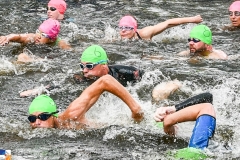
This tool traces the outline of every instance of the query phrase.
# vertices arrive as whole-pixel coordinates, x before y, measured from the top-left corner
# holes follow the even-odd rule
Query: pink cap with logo
[[[234,11],[240,11],[240,1],[235,1],[230,5],[229,10]]]
[[[56,20],[50,18],[46,20],[39,26],[38,30],[39,29],[42,33],[43,32],[49,36],[49,38],[54,40],[55,39],[56,39],[60,31],[60,23]]]
[[[124,18],[123,16],[119,22],[119,26],[122,26],[133,27],[135,32],[137,29],[137,21],[131,16],[124,16]]]
[[[58,10],[60,14],[64,14],[67,8],[66,2],[63,0],[50,0],[48,4],[48,7],[54,7]]]

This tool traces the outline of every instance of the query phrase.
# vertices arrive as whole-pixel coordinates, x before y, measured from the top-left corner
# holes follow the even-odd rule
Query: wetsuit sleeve
[[[142,76],[144,73],[143,71],[136,68],[132,66],[115,65],[113,65],[108,67],[112,68],[111,69],[113,77],[114,77],[119,80],[130,81],[132,81],[141,80]]]
[[[190,98],[176,105],[175,104],[176,111],[178,111],[186,107],[202,103],[210,103],[212,104],[213,99],[213,95],[211,93],[205,92],[207,93],[203,93]]]

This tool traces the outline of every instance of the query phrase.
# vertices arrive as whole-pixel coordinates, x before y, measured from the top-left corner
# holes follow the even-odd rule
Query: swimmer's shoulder
[[[213,52],[214,54],[212,55],[216,58],[221,59],[228,59],[228,57],[226,53],[221,50],[215,50],[214,48]]]

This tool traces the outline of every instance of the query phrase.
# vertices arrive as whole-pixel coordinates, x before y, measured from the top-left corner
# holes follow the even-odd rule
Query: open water
[[[227,9],[231,3],[230,1],[176,0],[167,1],[159,0],[85,0],[67,0],[68,8],[66,12],[66,20],[61,23],[61,38],[68,40],[73,48],[71,52],[45,46],[37,46],[33,45],[23,46],[17,43],[11,43],[4,47],[0,47],[0,148],[11,150],[12,154],[12,159],[21,160],[43,159],[47,160],[90,159],[116,159],[133,160],[144,159],[148,160],[163,159],[175,159],[169,153],[188,146],[187,145],[194,123],[190,122],[179,124],[178,136],[174,138],[167,136],[162,129],[156,127],[153,118],[153,114],[157,107],[167,105],[172,105],[196,94],[208,91],[214,95],[213,103],[217,113],[217,127],[215,135],[207,152],[211,159],[240,159],[240,118],[240,101],[239,97],[240,92],[239,53],[239,31],[223,31],[222,28],[230,23]],[[54,89],[50,94],[56,102],[61,112],[86,88],[86,84],[75,84],[71,78],[74,73],[80,70],[79,65],[79,58],[83,50],[93,44],[99,44],[106,50],[109,56],[110,64],[134,65],[146,71],[141,82],[126,87],[133,96],[141,105],[145,113],[145,120],[140,124],[133,124],[130,111],[124,103],[112,94],[104,93],[86,116],[98,122],[105,123],[104,127],[98,129],[80,130],[36,129],[31,129],[27,120],[28,112],[28,106],[34,97],[24,98],[19,98],[19,92],[39,86],[43,86],[51,82],[61,88]],[[141,41],[120,41],[117,28],[119,19],[126,14],[133,14],[139,22],[139,28],[156,24],[171,18],[193,16],[200,14],[203,18],[205,24],[211,28],[213,33],[213,46],[229,54],[229,60],[225,61],[217,60],[192,59],[180,57],[175,55],[188,47],[187,40],[189,32],[195,24],[187,24],[168,29],[159,35],[154,37],[151,42]],[[0,0],[0,36],[12,33],[33,33],[46,17],[47,0]],[[175,79],[179,80],[183,86],[166,100],[157,105],[152,103],[151,96],[151,91],[157,84]],[[25,52],[43,57],[49,57],[45,61],[22,64],[15,63],[16,57],[20,52]],[[160,56],[160,59],[147,59],[145,55]]]

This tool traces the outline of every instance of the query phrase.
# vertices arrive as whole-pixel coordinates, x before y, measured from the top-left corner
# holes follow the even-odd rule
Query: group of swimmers
[[[91,82],[91,85],[84,90],[81,95],[72,102],[63,113],[58,114],[57,107],[54,101],[47,95],[43,94],[36,97],[29,106],[29,115],[28,119],[32,128],[59,128],[78,129],[88,127],[94,127],[97,125],[86,119],[85,114],[95,103],[103,92],[106,91],[115,95],[125,102],[131,111],[133,120],[138,123],[142,121],[144,116],[141,106],[137,103],[124,86],[129,82],[136,82],[141,80],[144,71],[132,66],[114,65],[108,65],[108,59],[106,51],[100,45],[90,45],[82,54],[80,60],[80,66],[82,72],[74,75],[74,80],[78,83],[85,81]],[[196,123],[189,143],[189,147],[203,149],[208,147],[209,139],[213,136],[216,126],[215,111],[212,105],[212,95],[209,93],[205,93],[193,97],[177,105],[169,107],[161,107],[157,109],[154,115],[155,122],[163,122],[163,126],[165,133],[172,135],[176,135],[175,124],[187,121],[196,121]],[[50,0],[48,4],[47,10],[48,19],[43,22],[38,28],[35,33],[25,34],[12,34],[0,37],[0,44],[5,45],[11,42],[18,42],[26,44],[28,43],[56,45],[64,49],[72,48],[69,44],[59,38],[60,26],[59,20],[63,19],[67,6],[65,0]],[[129,14],[120,19],[119,23],[120,35],[122,39],[134,39],[151,40],[153,36],[159,34],[168,28],[187,23],[201,23],[203,19],[199,16],[170,19],[153,26],[148,26],[138,30],[137,22],[135,18]],[[201,24],[195,26],[191,31],[188,39],[189,45],[189,50],[179,53],[179,55],[190,56],[199,56],[211,59],[228,59],[227,54],[219,50],[215,50],[212,46],[212,31],[205,25]],[[240,24],[240,1],[234,1],[229,8],[229,14],[232,25],[228,28],[239,28]],[[17,60],[27,62],[33,60],[27,54],[20,54]],[[28,90],[20,94],[21,97],[24,97],[37,94],[36,90]]]

